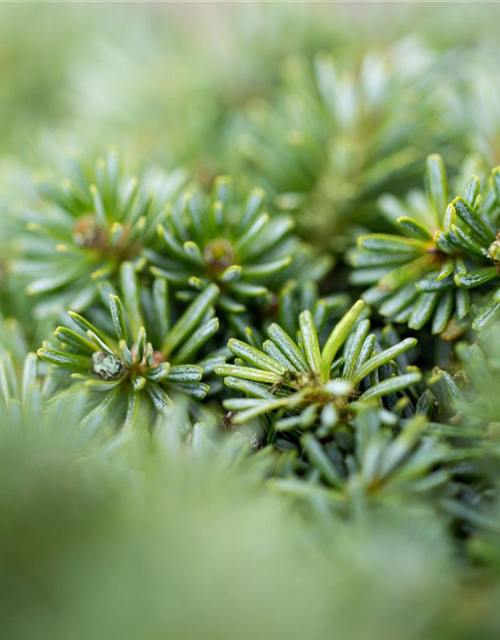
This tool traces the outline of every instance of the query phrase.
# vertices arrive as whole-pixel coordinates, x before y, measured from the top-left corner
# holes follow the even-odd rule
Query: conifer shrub
[[[0,102],[9,95],[0,131],[10,130],[8,151],[0,153],[0,615],[6,640],[168,638],[196,640],[305,638],[342,640],[496,638],[500,632],[497,602],[500,590],[500,169],[495,30],[488,24],[496,9],[461,13],[445,35],[435,28],[437,18],[453,19],[447,7],[429,7],[409,38],[408,20],[372,18],[317,6],[297,8],[289,4],[262,15],[252,6],[231,11],[219,50],[190,13],[131,9],[118,23],[112,7],[91,7],[75,33],[81,7],[67,18],[66,58],[43,39],[44,60],[31,54],[32,29],[20,28],[0,45]],[[16,47],[25,50],[40,100],[27,110],[27,87],[18,88],[1,62],[15,59]],[[19,139],[20,132],[31,141],[31,153]],[[58,59],[52,75],[46,58]],[[100,36],[110,48],[96,48]]]

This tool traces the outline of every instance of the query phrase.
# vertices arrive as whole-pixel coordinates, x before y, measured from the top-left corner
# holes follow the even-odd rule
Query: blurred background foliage
[[[210,415],[194,425],[183,406],[148,439],[140,428],[111,442],[80,425],[83,399],[70,398],[71,413],[53,401],[37,421],[29,408],[44,400],[27,392],[25,354],[49,334],[50,318],[33,323],[33,306],[10,276],[9,258],[18,251],[19,216],[7,216],[36,202],[31,175],[54,167],[62,149],[82,149],[90,155],[118,143],[130,170],[146,175],[153,166],[169,171],[182,167],[188,179],[208,188],[217,174],[231,174],[240,192],[261,185],[274,208],[293,214],[301,237],[336,255],[340,265],[328,281],[328,293],[345,288],[344,252],[361,231],[391,231],[394,225],[378,206],[387,190],[397,196],[421,190],[426,154],[441,152],[453,179],[462,176],[464,162],[481,176],[500,161],[499,6],[485,3],[306,3],[0,4],[0,305],[0,388],[0,620],[5,640],[58,639],[240,638],[437,639],[494,639],[500,634],[500,510],[493,487],[498,483],[500,354],[498,336],[494,331],[479,340],[486,364],[465,341],[452,357],[452,366],[472,385],[464,395],[441,394],[448,417],[475,433],[465,443],[452,485],[469,509],[444,500],[441,512],[415,497],[353,512],[348,519],[336,515],[320,495],[304,500],[265,481],[275,460],[264,451],[250,456],[255,440],[244,428],[228,439],[221,436]],[[423,362],[449,360],[449,348],[422,338]],[[438,370],[434,376],[437,387],[447,378]],[[3,362],[10,350],[11,370]]]

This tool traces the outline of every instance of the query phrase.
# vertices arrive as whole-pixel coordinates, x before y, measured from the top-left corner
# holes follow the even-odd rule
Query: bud
[[[500,262],[500,243],[498,240],[494,240],[496,241],[492,242],[488,249],[488,253],[491,258],[494,262]]]
[[[117,357],[99,350],[92,355],[92,368],[93,372],[105,380],[116,380],[121,377],[125,369],[124,363]]]

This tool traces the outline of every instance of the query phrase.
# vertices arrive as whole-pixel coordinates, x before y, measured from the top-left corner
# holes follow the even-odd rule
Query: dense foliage
[[[496,638],[500,632],[500,396],[500,80],[495,66],[497,7],[404,6],[391,11],[375,2],[354,13],[345,5],[288,5],[175,8],[160,6],[61,6],[36,6],[36,17],[17,4],[0,10],[0,130],[4,143],[0,158],[0,615],[5,639],[225,639],[336,638],[340,640]]]

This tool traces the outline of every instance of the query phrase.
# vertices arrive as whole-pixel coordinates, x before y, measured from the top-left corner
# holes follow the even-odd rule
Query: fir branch
[[[29,233],[22,238],[22,255],[14,263],[14,272],[24,281],[28,281],[27,294],[39,297],[34,307],[40,317],[49,314],[55,315],[68,307],[78,310],[86,309],[98,296],[97,282],[105,279],[115,281],[120,265],[126,261],[132,262],[137,271],[143,270],[146,262],[142,250],[155,238],[156,226],[163,219],[165,202],[176,195],[185,178],[181,173],[173,173],[164,180],[161,191],[151,192],[146,181],[124,176],[120,154],[115,150],[110,150],[105,157],[90,165],[75,157],[68,159],[66,175],[38,180],[37,188],[40,198],[31,208],[20,212]]]
[[[215,282],[221,290],[217,305],[227,313],[243,313],[250,304],[264,306],[272,291],[276,291],[289,279],[294,278],[302,282],[321,279],[330,269],[332,262],[328,257],[316,258],[311,249],[292,234],[294,224],[291,218],[283,215],[270,215],[263,210],[265,196],[261,188],[251,191],[244,203],[230,198],[230,181],[220,176],[215,182],[210,197],[199,191],[183,194],[168,212],[165,221],[158,228],[162,246],[156,251],[146,251],[145,255],[153,263],[152,272],[167,279],[177,288],[182,299],[189,300],[201,289]]]
[[[420,170],[421,155],[427,144],[436,145],[438,137],[431,124],[433,118],[437,122],[443,106],[435,93],[432,101],[426,97],[424,86],[433,82],[430,64],[432,53],[416,43],[401,42],[383,51],[364,51],[359,64],[343,65],[332,55],[323,52],[316,56],[313,63],[299,57],[289,58],[284,66],[283,80],[274,102],[258,104],[248,110],[247,125],[241,136],[241,154],[246,160],[246,169],[257,174],[262,184],[275,195],[277,204],[284,209],[297,212],[301,223],[322,247],[343,247],[348,240],[353,224],[369,219],[376,198],[390,188],[399,188],[413,184]],[[415,85],[419,87],[419,99],[412,100]]]
[[[356,269],[350,280],[356,284],[376,284],[362,295],[368,303],[377,305],[382,316],[404,324],[417,331],[431,321],[431,332],[446,339],[456,339],[468,325],[469,314],[473,317],[472,326],[475,330],[482,330],[500,314],[500,306],[496,300],[495,282],[499,273],[496,263],[496,239],[500,209],[497,190],[497,170],[493,171],[481,195],[479,177],[471,176],[460,195],[449,202],[447,179],[443,161],[440,156],[432,155],[427,158],[427,201],[425,207],[414,211],[414,216],[401,216],[396,221],[403,235],[377,234],[362,236],[358,239],[358,248],[350,253],[349,260]],[[481,309],[471,308],[470,288],[486,292],[486,303],[476,295],[474,299]]]
[[[279,324],[271,324],[267,331],[268,337],[260,349],[235,339],[229,340],[228,347],[236,359],[234,364],[219,365],[214,371],[225,378],[226,385],[235,390],[242,391],[248,396],[248,400],[227,400],[224,404],[228,409],[239,412],[232,421],[242,423],[268,413],[279,418],[274,426],[278,430],[310,427],[316,424],[328,432],[349,417],[353,404],[396,394],[419,382],[422,375],[415,369],[402,374],[394,359],[416,345],[416,339],[409,338],[384,350],[377,349],[375,335],[370,333],[370,321],[360,319],[365,303],[360,300],[341,319],[321,347],[312,314],[304,310],[299,317],[300,330],[296,342]]]
[[[111,405],[118,407],[115,419],[118,426],[131,427],[144,407],[153,407],[157,413],[168,417],[174,406],[172,395],[182,392],[196,399],[203,399],[210,388],[202,381],[203,369],[193,361],[205,344],[217,332],[219,324],[212,307],[219,293],[217,286],[212,284],[198,295],[175,322],[170,325],[164,313],[170,306],[167,280],[156,279],[149,290],[143,286],[139,292],[139,281],[131,262],[123,262],[120,268],[120,295],[109,293],[109,312],[114,334],[103,331],[74,311],[69,312],[73,327],[59,327],[53,335],[61,347],[46,346],[37,351],[40,357],[57,368],[67,369],[85,387],[102,395],[93,411],[111,411]]]

